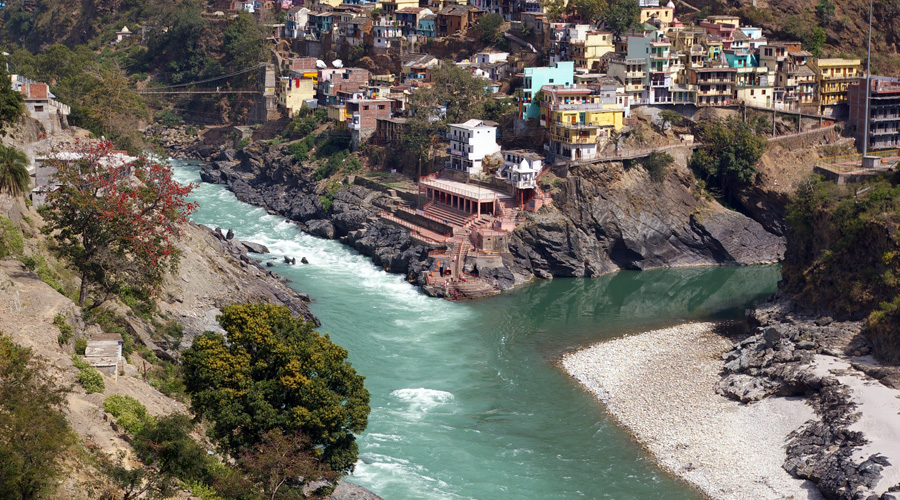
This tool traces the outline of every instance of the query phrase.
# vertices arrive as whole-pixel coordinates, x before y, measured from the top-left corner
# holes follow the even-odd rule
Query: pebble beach
[[[564,356],[561,362],[566,372],[605,404],[610,415],[631,432],[665,469],[696,487],[711,498],[724,500],[809,499],[823,498],[811,482],[794,478],[783,469],[787,435],[815,416],[813,410],[800,399],[773,397],[749,405],[730,400],[717,394],[714,389],[722,366],[721,355],[732,347],[731,341],[715,333],[713,323],[690,323],[668,328],[614,339]]]

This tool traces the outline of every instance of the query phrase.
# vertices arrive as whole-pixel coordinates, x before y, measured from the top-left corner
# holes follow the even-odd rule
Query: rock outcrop
[[[762,225],[707,198],[697,190],[693,176],[685,167],[674,168],[662,182],[653,182],[642,168],[626,169],[620,162],[575,168],[554,194],[554,205],[527,216],[526,223],[510,235],[507,255],[479,270],[504,290],[534,278],[597,276],[619,270],[706,265],[743,265],[779,262],[784,253],[784,238],[766,231]],[[420,271],[429,268],[428,247],[411,241],[407,231],[376,217],[388,201],[383,194],[358,185],[345,185],[333,192],[326,192],[325,182],[316,180],[314,167],[297,162],[281,147],[253,145],[239,152],[224,148],[211,156],[200,172],[203,181],[227,184],[239,199],[298,222],[300,227],[311,234],[348,243],[390,271],[407,275],[412,282],[420,279]]]
[[[848,355],[859,356],[871,353],[871,346],[861,334],[862,322],[835,322],[828,318],[805,317],[795,311],[795,305],[782,294],[750,313],[752,323],[758,325],[755,334],[735,345],[734,349],[723,355],[724,363],[723,375],[715,390],[722,395],[746,403],[751,403],[770,396],[807,397],[819,418],[810,421],[793,433],[787,445],[784,467],[792,475],[813,481],[826,498],[848,500],[894,500],[896,493],[891,491],[874,493],[884,469],[891,464],[887,458],[877,453],[859,456],[862,448],[868,441],[863,433],[850,427],[862,417],[848,387],[829,371],[817,366],[825,359],[842,359]]]

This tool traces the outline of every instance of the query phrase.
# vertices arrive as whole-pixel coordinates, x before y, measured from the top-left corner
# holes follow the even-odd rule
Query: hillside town
[[[818,57],[796,40],[777,40],[734,15],[711,15],[689,25],[679,20],[681,13],[673,1],[640,0],[639,22],[620,33],[604,23],[552,22],[540,2],[473,1],[469,4],[410,0],[375,2],[232,2],[231,9],[271,20],[273,9],[283,12],[284,23],[268,24],[273,42],[281,49],[279,62],[260,69],[259,92],[250,120],[259,123],[300,113],[304,109],[326,109],[328,119],[349,130],[354,151],[368,142],[384,147],[401,148],[413,111],[408,104],[415,93],[431,87],[433,70],[452,64],[483,80],[484,89],[495,101],[511,103],[517,109],[513,129],[502,131],[485,116],[450,125],[440,138],[450,144],[419,179],[416,200],[400,200],[380,216],[409,230],[411,238],[437,248],[435,269],[428,273],[428,291],[442,296],[476,296],[498,292],[496,287],[478,280],[477,269],[463,269],[466,258],[498,259],[521,212],[534,212],[553,201],[540,179],[549,171],[581,164],[636,159],[680,145],[691,147],[695,137],[683,133],[677,143],[637,150],[624,145],[621,138],[635,122],[634,111],[665,127],[659,114],[663,109],[691,115],[704,108],[722,108],[768,112],[784,116],[794,117],[799,127],[802,117],[818,119],[820,125],[842,123],[862,147],[865,74],[860,58]],[[873,114],[879,121],[869,132],[869,151],[896,148],[900,139],[899,122],[889,96],[900,80],[872,78]],[[483,50],[455,61],[433,47],[450,47],[472,35],[483,36],[488,15],[502,23],[502,34]],[[528,148],[502,149],[497,138],[526,129],[542,139]],[[352,67],[334,56],[354,52],[380,61]],[[432,119],[442,118],[447,109],[437,108]]]

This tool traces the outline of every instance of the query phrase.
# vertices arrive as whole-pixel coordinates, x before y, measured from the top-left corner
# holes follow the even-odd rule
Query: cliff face
[[[840,319],[867,320],[864,332],[873,343],[876,355],[887,361],[900,361],[900,337],[896,333],[900,318],[897,312],[900,301],[900,258],[900,190],[894,178],[874,181],[867,185],[839,186],[823,182],[814,182],[799,191],[796,200],[789,209],[788,217],[787,250],[783,267],[782,291],[793,298],[794,303],[807,311]]]
[[[522,267],[529,268],[538,276],[594,276],[622,269],[644,269],[700,265],[769,263],[778,261],[784,253],[783,239],[768,232],[758,222],[706,199],[695,191],[693,177],[686,169],[676,168],[661,182],[653,182],[640,166],[627,170],[620,164],[602,164],[575,169],[554,197],[555,213],[534,217],[533,222],[515,233],[510,244],[510,251]]]
[[[535,277],[574,276],[597,276],[618,270],[703,265],[740,265],[778,262],[784,253],[783,239],[766,231],[758,222],[704,198],[695,188],[692,174],[684,167],[673,168],[663,181],[654,183],[640,166],[626,170],[621,164],[605,164],[574,169],[555,194],[554,206],[535,214],[526,214],[526,223],[510,236],[509,251],[500,268],[481,271],[495,277],[503,289]],[[407,274],[414,280],[428,264],[427,249],[411,241],[406,232],[376,218],[387,197],[360,186],[345,186],[334,193],[330,211],[321,202],[327,190],[323,182],[315,182],[314,167],[296,162],[282,149],[252,146],[239,153],[227,149],[214,154],[201,173],[205,182],[226,183],[240,199],[297,221],[311,234],[334,239],[340,238],[391,271]]]

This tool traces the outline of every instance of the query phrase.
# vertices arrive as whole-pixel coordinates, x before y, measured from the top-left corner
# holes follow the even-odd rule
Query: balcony
[[[708,90],[699,90],[697,94],[700,96],[732,96],[732,91],[728,89],[710,89]]]
[[[645,71],[641,70],[642,71],[629,71],[625,73],[625,77],[629,79],[632,78],[643,78],[647,76],[647,74]]]
[[[896,128],[889,129],[876,129],[870,130],[870,135],[875,136],[891,135],[895,135],[900,134],[900,130]]]
[[[579,122],[565,122],[557,121],[555,122],[551,122],[552,126],[560,127],[568,129],[579,130],[598,129],[602,126],[598,124]]]
[[[702,79],[698,77],[697,80],[697,84],[715,84],[719,83],[722,84],[735,84],[735,78],[710,78]]]
[[[552,103],[546,106],[552,111],[582,111],[586,112],[593,111],[600,111],[604,109],[604,103]]]
[[[550,137],[552,141],[569,144],[595,144],[598,142],[597,137],[588,136],[584,136],[566,137],[551,133]]]
[[[870,120],[876,122],[883,121],[900,120],[900,114],[888,114],[886,115],[872,115]]]

